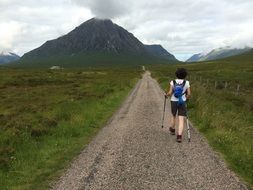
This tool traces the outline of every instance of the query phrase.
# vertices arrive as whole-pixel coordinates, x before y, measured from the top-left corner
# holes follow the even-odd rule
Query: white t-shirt
[[[190,84],[188,80],[187,79],[183,89],[183,93],[187,92],[186,91],[190,86]],[[179,99],[174,96],[174,94],[172,94],[171,99],[171,101],[178,101]],[[181,84],[182,84],[184,80],[182,79],[175,79],[176,83]],[[182,97],[183,101],[186,101],[186,96],[184,93]],[[174,85],[173,80],[170,82],[170,84],[172,87],[172,89]]]

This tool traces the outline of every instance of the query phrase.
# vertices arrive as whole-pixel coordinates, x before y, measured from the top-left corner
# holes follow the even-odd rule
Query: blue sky
[[[21,55],[39,46],[48,40],[56,38],[67,33],[83,22],[93,17],[105,18],[109,18],[126,29],[131,32],[144,43],[149,44],[160,44],[179,59],[184,60],[196,53],[208,51],[215,48],[229,46],[241,48],[247,46],[253,47],[253,15],[252,17],[253,4],[253,0],[158,0],[154,1],[138,0],[125,0],[123,1],[115,0],[42,0],[38,1],[30,0],[21,1],[17,0],[0,0],[0,51],[12,51]]]

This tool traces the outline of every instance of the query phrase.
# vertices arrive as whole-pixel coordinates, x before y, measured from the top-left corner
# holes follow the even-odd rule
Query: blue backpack
[[[182,96],[186,93],[182,91],[184,91],[184,87],[186,82],[184,79],[183,83],[180,84],[178,83],[174,80],[173,81],[173,86],[174,84],[173,88],[173,92],[175,97],[179,99],[178,104],[179,105],[184,105],[185,103],[183,99],[182,100]]]

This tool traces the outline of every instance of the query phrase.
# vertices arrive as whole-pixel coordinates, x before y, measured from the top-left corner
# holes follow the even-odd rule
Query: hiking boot
[[[170,127],[169,130],[171,134],[171,135],[175,135],[175,128]]]
[[[177,135],[177,142],[180,143],[182,142],[182,135]]]

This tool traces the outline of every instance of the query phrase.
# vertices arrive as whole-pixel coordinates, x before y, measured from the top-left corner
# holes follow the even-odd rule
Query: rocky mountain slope
[[[114,23],[110,20],[106,19],[102,19],[92,18],[79,26],[72,31],[65,35],[53,40],[48,41],[38,48],[31,51],[25,54],[22,58],[22,60],[45,58],[65,55],[69,55],[74,56],[78,54],[89,53],[89,54],[96,53],[101,53],[106,54],[108,53],[116,55],[121,54],[137,55],[142,56],[153,56],[161,58],[167,58],[175,60],[174,56],[169,53],[160,46],[146,46],[141,42],[132,34],[123,28]]]
[[[145,45],[145,46],[150,53],[155,56],[166,59],[171,60],[177,61],[176,60],[175,56],[171,54],[160,45]]]

